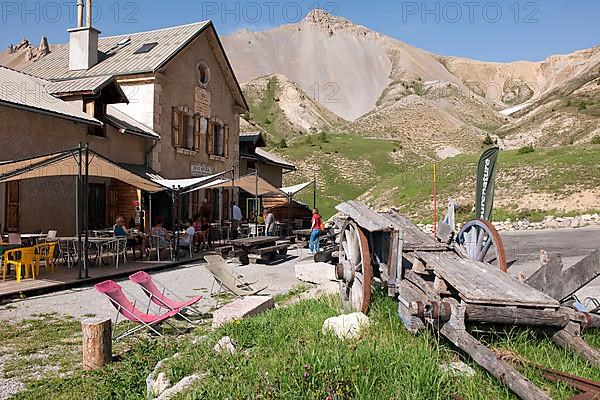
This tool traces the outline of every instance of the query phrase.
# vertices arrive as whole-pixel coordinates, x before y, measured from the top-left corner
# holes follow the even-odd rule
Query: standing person
[[[313,209],[313,213],[311,221],[311,229],[310,242],[309,253],[314,254],[320,252],[320,240],[319,240],[321,232],[322,219],[317,208]]]
[[[232,232],[231,232],[233,238],[237,238],[239,228],[241,224],[243,216],[242,217],[242,212],[240,208],[236,203],[234,200],[232,203],[232,228],[231,226]]]
[[[212,217],[212,213],[211,206],[208,204],[208,200],[205,198],[203,198],[201,207],[200,208],[200,214],[201,218],[210,221]]]
[[[274,235],[276,220],[274,215],[271,210],[272,209],[267,209],[265,212],[265,222],[266,228],[265,226],[266,235],[270,237]]]

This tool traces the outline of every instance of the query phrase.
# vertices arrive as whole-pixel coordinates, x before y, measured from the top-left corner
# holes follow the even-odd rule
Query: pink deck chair
[[[147,329],[155,333],[160,336],[164,336],[159,332],[154,327],[164,322],[173,327],[178,333],[182,333],[167,321],[179,313],[178,309],[169,311],[160,315],[156,315],[145,313],[136,308],[135,301],[132,303],[125,294],[121,286],[111,280],[106,281],[95,285],[95,289],[109,298],[110,302],[117,310],[117,319],[114,325],[118,322],[119,314],[128,320],[140,324],[113,339],[117,341],[138,331],[143,329]]]
[[[176,295],[170,290],[153,279],[150,275],[143,271],[140,271],[129,276],[130,281],[140,286],[145,294],[148,296],[150,301],[162,308],[165,308],[171,310],[179,310],[179,316],[191,323],[194,323],[183,313],[190,312],[199,317],[203,316],[202,312],[194,307],[197,303],[203,299],[203,295],[187,300],[182,299]],[[165,293],[169,293],[171,297],[167,297]]]

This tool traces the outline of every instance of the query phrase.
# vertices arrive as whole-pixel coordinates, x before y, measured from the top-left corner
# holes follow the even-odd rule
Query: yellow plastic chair
[[[47,242],[34,246],[35,249],[34,264],[36,271],[36,275],[40,275],[39,274],[41,263],[43,260],[46,271],[50,270],[53,274],[55,267],[55,260],[54,255],[57,242]]]
[[[25,278],[29,278],[29,272],[31,271],[32,278],[35,279],[35,247],[29,247],[25,248],[15,249],[4,252],[3,281],[5,280],[9,265],[14,265],[15,269],[17,282],[20,282],[21,278],[21,269],[25,268]]]

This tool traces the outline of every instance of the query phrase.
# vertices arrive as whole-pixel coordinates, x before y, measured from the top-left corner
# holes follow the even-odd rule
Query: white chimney
[[[98,37],[101,32],[92,27],[92,0],[86,0],[86,26],[83,26],[83,21],[84,9],[83,0],[77,0],[77,27],[68,30],[70,35],[69,50],[69,70],[86,70],[98,63]]]

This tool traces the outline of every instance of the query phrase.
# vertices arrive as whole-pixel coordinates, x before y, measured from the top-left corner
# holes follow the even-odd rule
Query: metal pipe
[[[78,167],[78,174],[76,177],[76,232],[78,240],[77,251],[78,257],[77,261],[79,273],[78,278],[83,279],[81,258],[82,250],[81,220],[81,188],[82,166],[83,159],[82,158],[82,145],[83,144],[79,143],[77,159]]]
[[[84,5],[83,0],[77,0],[77,28],[81,28],[83,27]]]
[[[88,28],[92,27],[92,0],[86,0],[86,25]]]
[[[89,278],[89,265],[88,267],[89,253],[89,196],[89,145],[90,144],[86,143],[85,148],[85,161],[83,201],[84,207],[84,211],[83,215],[85,235],[84,238],[84,255],[83,266],[84,278]]]

